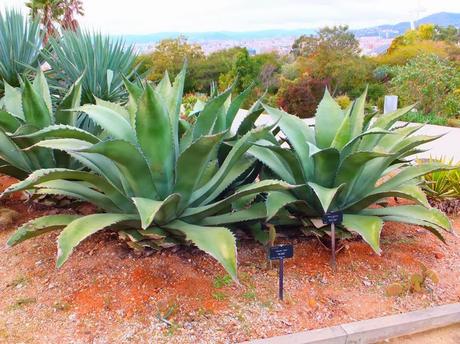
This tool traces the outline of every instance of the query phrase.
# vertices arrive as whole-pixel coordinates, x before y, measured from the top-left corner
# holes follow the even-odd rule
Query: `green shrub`
[[[454,93],[456,89],[460,87],[460,73],[455,65],[447,60],[434,55],[421,55],[411,59],[405,66],[395,67],[394,71],[395,77],[391,80],[392,92],[400,97],[401,102],[404,104],[418,102],[418,109],[424,113],[433,113],[447,117],[457,115],[460,108],[460,96]]]
[[[289,148],[284,148],[281,144],[266,140],[250,148],[250,152],[267,166],[264,176],[275,175],[290,184],[303,186],[287,191],[270,192],[266,202],[268,219],[272,218],[282,225],[284,216],[286,222],[292,224],[292,215],[298,219],[296,226],[304,226],[324,235],[329,230],[320,219],[323,214],[332,211],[344,211],[343,222],[336,233],[345,235],[348,231],[358,233],[373,248],[376,253],[380,253],[380,235],[384,221],[394,221],[420,225],[429,229],[438,237],[443,240],[441,233],[444,229],[452,229],[449,219],[436,209],[432,209],[416,178],[446,168],[444,164],[434,163],[418,166],[411,166],[405,159],[417,152],[418,147],[437,138],[423,135],[411,135],[422,126],[394,128],[393,124],[413,107],[408,107],[380,116],[365,114],[365,93],[344,112],[327,91],[317,110],[315,129],[311,128],[299,118],[277,109],[265,106],[266,111],[278,124],[286,139]],[[412,200],[417,205],[406,205],[387,207],[371,207],[379,204],[387,197],[398,197]],[[279,211],[284,207],[290,211],[291,217]],[[282,219],[276,219],[277,214]]]

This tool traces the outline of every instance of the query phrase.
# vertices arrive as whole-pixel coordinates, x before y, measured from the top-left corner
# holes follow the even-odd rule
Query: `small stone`
[[[444,254],[443,254],[439,252],[435,252],[434,255],[436,259],[440,259],[444,258]]]
[[[372,286],[372,284],[369,280],[365,279],[362,281],[364,285],[368,287]]]

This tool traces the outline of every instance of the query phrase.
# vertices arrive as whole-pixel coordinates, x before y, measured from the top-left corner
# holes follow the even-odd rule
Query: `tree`
[[[82,0],[31,0],[25,4],[30,10],[30,14],[34,19],[39,18],[45,33],[43,41],[45,45],[48,43],[49,37],[58,35],[60,29],[71,30],[76,31],[79,26],[76,17],[79,15],[84,15]]]
[[[320,49],[324,49],[333,50],[339,53],[343,54],[358,55],[360,52],[359,42],[355,37],[353,33],[349,31],[349,27],[346,25],[339,25],[341,26],[324,27],[319,30],[316,36],[308,36],[304,35],[296,39],[290,51],[296,56],[303,56],[307,57],[315,54]]]
[[[167,39],[160,41],[153,52],[149,54],[141,56],[138,61],[142,63],[142,71],[148,71],[147,79],[154,81],[157,81],[161,79],[166,71],[173,76],[178,74],[181,69],[184,62],[187,61],[188,65],[188,71],[189,75],[186,81],[185,90],[188,93],[192,88],[192,80],[194,80],[195,68],[205,57],[204,53],[200,45],[196,44],[190,44],[184,36],[172,39]]]

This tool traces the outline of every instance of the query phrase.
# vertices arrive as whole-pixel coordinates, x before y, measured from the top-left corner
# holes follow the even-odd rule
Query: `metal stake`
[[[331,225],[331,248],[332,252],[331,259],[331,265],[334,272],[336,271],[336,250],[335,243],[336,245],[335,234],[335,225],[333,222]]]
[[[283,300],[284,293],[283,290],[283,281],[284,275],[283,277],[284,271],[284,260],[282,257],[279,261],[279,298],[282,302]]]

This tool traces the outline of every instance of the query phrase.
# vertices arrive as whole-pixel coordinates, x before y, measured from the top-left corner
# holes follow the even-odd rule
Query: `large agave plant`
[[[266,110],[282,131],[287,147],[264,140],[259,141],[257,146],[250,147],[250,153],[264,163],[272,174],[291,184],[301,184],[305,186],[291,190],[271,192],[266,201],[268,218],[273,218],[281,208],[285,207],[303,223],[318,233],[324,233],[330,230],[321,222],[321,217],[327,212],[340,211],[344,213],[342,225],[337,229],[338,234],[356,232],[378,253],[380,253],[379,240],[384,221],[393,221],[414,224],[426,227],[442,240],[441,232],[451,228],[448,218],[439,211],[430,207],[425,195],[419,186],[419,177],[427,173],[445,168],[443,164],[436,163],[413,166],[405,159],[418,151],[418,147],[437,138],[431,136],[413,135],[421,126],[394,127],[395,122],[412,108],[408,107],[383,115],[365,115],[365,93],[355,101],[344,112],[327,91],[317,110],[315,128],[311,128],[300,119],[275,108],[265,106]],[[386,206],[381,202],[388,197],[396,197],[414,201],[415,205]]]
[[[191,242],[217,259],[232,276],[236,279],[236,251],[234,235],[223,225],[266,217],[264,204],[255,203],[234,212],[232,205],[244,199],[246,203],[262,192],[281,190],[291,187],[286,183],[272,180],[266,180],[229,189],[232,184],[253,165],[255,159],[244,155],[253,143],[265,137],[271,128],[253,129],[234,139],[225,157],[219,162],[218,153],[226,136],[230,135],[226,123],[234,114],[235,101],[227,108],[227,112],[219,111],[227,98],[228,94],[215,98],[205,105],[196,121],[183,136],[179,135],[179,116],[185,73],[184,69],[172,85],[166,78],[155,88],[149,85],[143,90],[129,87],[132,91],[127,108],[111,103],[101,102],[97,105],[86,105],[79,108],[104,130],[109,139],[102,141],[96,137],[85,135],[41,141],[33,146],[64,151],[87,167],[88,172],[68,169],[45,169],[34,172],[25,180],[7,189],[6,193],[32,188],[41,194],[56,194],[74,197],[93,203],[106,212],[86,216],[66,215],[55,215],[38,218],[20,227],[8,242],[10,246],[53,229],[63,229],[58,239],[58,252],[57,265],[61,266],[67,259],[76,245],[90,235],[106,227],[116,225],[121,236],[129,240],[129,244],[135,248],[168,246],[185,240]]]
[[[80,31],[65,31],[61,37],[49,39],[49,49],[43,51],[43,56],[51,68],[49,75],[55,81],[55,85],[68,87],[79,79],[83,73],[82,88],[82,104],[95,103],[96,98],[114,102],[123,102],[127,95],[123,85],[123,76],[131,78],[136,71],[136,55],[132,46],[126,46],[122,40],[118,40],[99,34]]]
[[[38,58],[40,54],[41,46],[41,37],[39,25],[37,21],[30,21],[23,16],[18,10],[7,10],[2,14],[0,11],[0,96],[3,91],[5,82],[15,87],[20,86],[20,78],[19,76],[38,66]]]
[[[83,134],[92,139],[92,135],[75,128],[77,113],[69,110],[80,105],[81,85],[78,80],[64,97],[58,101],[58,105],[53,107],[47,82],[42,72],[38,72],[33,84],[24,78],[21,88],[14,88],[5,82],[5,95],[0,102],[0,173],[6,174],[21,179],[25,178],[29,173],[43,168],[62,167],[71,167],[72,161],[67,154],[60,152],[54,152],[50,149],[38,147],[26,148],[48,137],[73,136],[76,132],[79,137]]]

